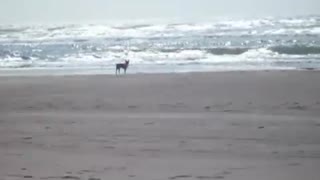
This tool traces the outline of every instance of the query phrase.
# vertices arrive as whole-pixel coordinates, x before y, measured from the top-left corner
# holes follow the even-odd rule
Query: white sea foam
[[[0,69],[7,68],[84,68],[94,68],[113,69],[115,63],[121,62],[125,59],[130,59],[130,64],[136,69],[150,68],[159,71],[163,70],[182,71],[192,68],[217,69],[223,67],[227,69],[248,68],[262,69],[266,67],[276,68],[291,68],[320,67],[320,26],[319,17],[308,16],[295,18],[271,18],[235,20],[231,19],[197,23],[154,23],[146,22],[119,24],[75,24],[53,25],[18,25],[0,26]]]
[[[307,17],[305,18],[286,18],[282,19],[270,18],[246,20],[218,20],[206,23],[165,24],[135,24],[123,26],[116,26],[108,24],[83,24],[51,25],[47,26],[43,25],[37,25],[29,26],[25,25],[21,26],[0,26],[0,40],[3,41],[31,40],[29,41],[41,40],[64,39],[87,38],[112,37],[116,38],[123,37],[167,37],[182,36],[190,33],[198,35],[214,34],[216,33],[222,35],[224,33],[228,35],[238,35],[240,30],[241,36],[246,34],[250,35],[281,34],[292,33],[299,34],[308,33],[320,35],[319,29],[320,23],[316,18]]]

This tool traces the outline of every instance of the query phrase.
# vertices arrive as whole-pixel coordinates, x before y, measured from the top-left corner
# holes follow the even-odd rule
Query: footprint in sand
[[[217,175],[219,176],[214,176],[213,179],[224,179],[225,177],[221,175]]]
[[[52,176],[39,178],[43,180],[54,179],[62,179],[75,180],[79,180],[82,178],[75,176],[68,175],[64,176]]]
[[[22,177],[25,178],[30,179],[34,177],[30,175],[26,175]]]
[[[87,180],[102,180],[99,178],[90,178]]]
[[[279,154],[279,152],[277,151],[273,151],[272,154]]]
[[[208,111],[211,110],[211,106],[205,106],[204,109]]]
[[[150,125],[154,125],[156,123],[154,122],[148,122],[146,123],[143,124],[147,126]]]
[[[300,163],[295,162],[293,163],[289,163],[288,166],[300,166],[302,164]]]
[[[82,170],[79,172],[84,173],[95,173],[97,171],[91,170]]]
[[[19,178],[30,179],[34,177],[32,175],[28,175],[14,174],[12,174],[10,175],[7,176],[9,177]]]
[[[98,104],[94,106],[94,109],[102,109],[103,107],[103,105],[99,104]]]
[[[189,175],[180,175],[176,176],[170,177],[168,178],[172,180],[183,178],[190,178],[193,176]]]
[[[226,177],[219,175],[217,176],[197,176],[196,178],[201,180],[212,179],[223,179]]]
[[[61,179],[67,179],[76,180],[80,180],[80,177],[68,175],[64,176],[62,176]]]
[[[214,176],[198,176],[195,178],[202,180],[211,179],[215,179]]]
[[[227,170],[223,170],[225,171],[220,172],[213,176],[197,176],[196,178],[201,180],[212,179],[224,179],[225,177],[226,176],[232,174],[232,172]]]
[[[182,140],[177,143],[177,144],[179,148],[183,148],[187,145],[187,141],[183,140]]]
[[[129,105],[128,108],[131,109],[135,109],[139,107],[134,105],[133,105]]]
[[[26,140],[31,140],[33,138],[31,137],[24,137],[21,139]]]
[[[295,110],[306,110],[307,108],[307,106],[302,105],[297,102],[294,102],[292,105],[288,106],[288,109]]]

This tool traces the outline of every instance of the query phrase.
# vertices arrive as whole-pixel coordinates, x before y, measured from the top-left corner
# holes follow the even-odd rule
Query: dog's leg
[[[116,70],[116,75],[121,74],[120,71],[121,68],[117,67]]]

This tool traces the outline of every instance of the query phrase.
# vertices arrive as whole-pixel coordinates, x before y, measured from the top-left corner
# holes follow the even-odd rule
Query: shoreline
[[[0,70],[0,77],[24,77],[58,76],[111,76],[116,74],[109,70],[105,70],[101,68],[95,68],[93,69],[4,69]],[[209,73],[231,73],[236,72],[234,73],[241,72],[287,72],[285,71],[293,72],[297,71],[298,72],[319,72],[320,69],[310,68],[293,69],[287,68],[281,69],[241,69],[211,70],[187,71],[189,70],[183,71],[175,71],[143,72],[130,72],[130,69],[128,70],[127,75],[139,75],[143,74],[148,75],[176,74]]]
[[[10,76],[9,80],[7,76],[0,76],[0,85],[2,89],[0,93],[3,97],[0,103],[0,112],[33,112],[82,112],[105,112],[159,113],[189,113],[229,113],[252,114],[299,115],[318,116],[320,111],[320,96],[316,91],[320,75],[320,71],[269,71],[260,71],[200,72],[147,74],[107,75],[80,75],[38,76]],[[21,98],[27,102],[19,104]],[[139,94],[143,91],[147,94]],[[30,97],[24,95],[30,93]]]

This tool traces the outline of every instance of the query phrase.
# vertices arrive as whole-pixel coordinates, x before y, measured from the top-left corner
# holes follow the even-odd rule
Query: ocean
[[[211,21],[195,23],[154,23],[145,21],[126,23],[67,24],[35,25],[0,25],[0,73],[13,74],[28,74],[33,73],[52,74],[115,74],[115,63],[122,63],[126,58],[130,60],[128,73],[167,73],[203,71],[235,71],[242,70],[246,71],[257,70],[287,70],[320,69],[320,16],[311,15],[309,16],[276,18],[272,17],[252,19],[216,19]]]

